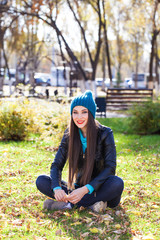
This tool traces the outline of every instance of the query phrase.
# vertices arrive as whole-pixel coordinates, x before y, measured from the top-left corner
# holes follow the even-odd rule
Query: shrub
[[[41,136],[41,140],[42,139],[47,141],[48,139],[50,141],[51,139],[54,144],[54,146],[60,145],[59,144],[61,140],[65,130],[68,126],[70,117],[69,114],[69,113],[66,109],[61,106],[61,110],[55,113],[51,116],[46,116],[45,123],[45,128]]]
[[[40,135],[39,140],[44,139],[42,140],[51,141],[57,146],[59,143],[68,124],[69,117],[69,111],[67,106],[62,104],[49,102],[35,99],[17,98],[19,99],[14,99],[14,103],[12,102],[2,102],[0,109],[0,135],[3,139],[10,140],[21,140],[25,138],[29,133],[39,133]]]
[[[0,135],[3,139],[8,140],[21,140],[25,138],[28,133],[27,128],[25,121],[25,119],[22,113],[21,109],[18,108],[17,104],[9,103],[11,104],[5,104],[5,105],[1,107],[0,114]]]
[[[130,119],[129,125],[131,129],[132,130],[136,132],[138,134],[149,134],[156,133],[160,132],[160,102],[155,102],[149,101],[141,105],[135,105],[131,110],[132,117]]]

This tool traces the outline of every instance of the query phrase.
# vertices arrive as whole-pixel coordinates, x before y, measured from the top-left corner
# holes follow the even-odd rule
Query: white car
[[[102,87],[103,83],[103,78],[96,78],[95,82],[96,80],[96,86],[98,87]],[[111,79],[107,78],[105,80],[105,87],[110,87],[110,80]],[[112,80],[113,82],[113,86],[115,82],[113,78]]]
[[[128,88],[132,88],[133,87],[133,83],[132,78],[125,78],[125,87]]]

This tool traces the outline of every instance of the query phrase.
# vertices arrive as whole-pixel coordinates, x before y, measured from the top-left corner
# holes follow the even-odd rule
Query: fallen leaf
[[[89,229],[91,233],[98,233],[99,232],[98,228],[94,227],[95,228],[91,228]]]
[[[14,225],[18,226],[22,226],[23,221],[19,219],[15,219],[17,220],[13,220],[12,223]]]
[[[152,205],[151,208],[158,209],[159,209],[159,206],[157,205]]]
[[[124,225],[125,226],[129,226],[131,224],[129,222],[125,222]]]
[[[93,220],[91,218],[85,217],[84,220],[86,223],[89,223]]]
[[[142,213],[138,211],[131,211],[129,212],[135,215],[140,216]]]
[[[27,231],[30,231],[30,222],[28,222],[26,227]]]
[[[58,229],[55,234],[56,235],[61,235],[62,234],[62,230],[60,229]]]
[[[104,214],[106,215],[102,215],[102,219],[105,221],[112,221],[113,220],[113,216],[112,218],[109,214]]]
[[[106,220],[103,222],[107,225],[109,225],[110,221],[106,221]]]
[[[69,212],[64,212],[63,214],[68,217],[70,217],[71,216]]]
[[[37,216],[36,222],[40,222],[40,218],[38,217]]]
[[[118,216],[119,216],[123,213],[121,211],[117,211],[114,213]]]
[[[82,223],[78,221],[73,223],[69,224],[71,225],[75,225],[73,226],[79,225],[83,224]]]
[[[124,233],[123,232],[123,230],[116,230],[114,231],[113,232],[113,233],[120,234]]]
[[[86,233],[80,234],[82,235],[80,236],[84,238],[89,236],[89,232],[84,232]]]
[[[121,225],[120,224],[116,224],[115,227],[116,229],[120,229],[121,227]]]
[[[150,233],[147,235],[142,237],[142,240],[154,240],[155,239],[152,233]]]
[[[94,224],[96,223],[93,221],[89,223],[88,226],[89,227],[90,227]]]

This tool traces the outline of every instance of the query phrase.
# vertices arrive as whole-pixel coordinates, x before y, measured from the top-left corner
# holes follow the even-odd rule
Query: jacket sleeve
[[[95,189],[96,192],[100,187],[110,175],[115,175],[116,165],[116,149],[114,140],[113,133],[111,129],[110,128],[108,133],[104,132],[105,133],[105,137],[102,136],[103,146],[103,151],[102,155],[104,156],[104,169],[92,180],[88,183]]]
[[[67,129],[64,134],[60,144],[57,152],[53,162],[50,169],[51,183],[51,187],[52,189],[56,187],[61,186],[61,175],[62,171],[67,159],[68,153],[68,144]]]

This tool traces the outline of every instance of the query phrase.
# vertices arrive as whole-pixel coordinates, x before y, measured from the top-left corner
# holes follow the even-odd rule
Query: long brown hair
[[[94,164],[96,148],[97,136],[98,127],[98,123],[93,117],[89,110],[88,112],[87,135],[87,149],[83,169],[83,174],[80,180],[80,184],[83,185],[87,184],[90,180],[92,175]],[[73,182],[76,177],[78,170],[78,163],[80,154],[81,146],[81,142],[79,133],[78,128],[75,124],[72,117],[71,117],[69,133],[69,151],[68,155],[69,161],[69,175],[68,179],[69,187],[72,187]]]

